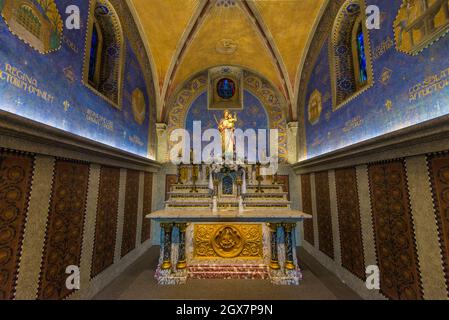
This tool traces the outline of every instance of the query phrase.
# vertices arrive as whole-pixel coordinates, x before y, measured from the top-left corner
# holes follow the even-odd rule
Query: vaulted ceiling
[[[299,76],[303,57],[306,53],[307,47],[323,8],[328,0],[127,0],[141,31],[143,38],[147,40],[146,47],[153,66],[153,76],[157,84],[158,120],[163,121],[169,99],[181,84],[198,72],[217,65],[238,65],[255,71],[273,83],[285,97],[290,111],[289,118],[296,119],[296,101]]]

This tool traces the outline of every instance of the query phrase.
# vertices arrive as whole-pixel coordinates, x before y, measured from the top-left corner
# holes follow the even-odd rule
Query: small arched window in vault
[[[111,4],[106,0],[96,0],[90,15],[90,22],[88,30],[88,38],[86,50],[86,55],[84,63],[84,83],[118,108],[120,108],[124,52],[123,32],[117,14]]]
[[[370,55],[370,51],[369,34],[364,21],[366,21],[364,0],[347,0],[341,8],[334,23],[330,41],[330,57],[333,98],[333,111],[337,110],[358,94],[369,88],[372,84],[372,80],[373,76]]]

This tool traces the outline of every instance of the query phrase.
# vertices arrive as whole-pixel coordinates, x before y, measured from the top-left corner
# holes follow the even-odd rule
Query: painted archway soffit
[[[147,43],[147,49],[153,64],[159,100],[157,104],[158,120],[163,119],[168,102],[177,89],[194,74],[204,69],[218,65],[235,65],[256,71],[274,84],[283,95],[288,105],[290,119],[296,119],[296,111],[293,107],[297,94],[294,89],[298,87],[297,83],[300,62],[307,49],[306,47],[322,7],[328,0],[147,0],[128,0],[131,8],[136,14],[136,22],[141,25],[142,35]]]

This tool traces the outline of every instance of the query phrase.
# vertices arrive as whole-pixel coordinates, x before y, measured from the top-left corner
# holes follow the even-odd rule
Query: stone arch
[[[287,161],[287,104],[285,100],[273,84],[261,76],[250,70],[242,68],[244,76],[244,90],[246,90],[256,97],[262,104],[268,116],[269,128],[275,128],[279,129],[279,159],[282,163]],[[188,80],[182,84],[169,100],[167,107],[166,116],[165,120],[167,124],[167,135],[169,138],[174,129],[184,128],[187,113],[192,103],[202,94],[208,89],[208,77],[207,70],[203,70],[193,76]],[[172,144],[168,142],[169,150]]]

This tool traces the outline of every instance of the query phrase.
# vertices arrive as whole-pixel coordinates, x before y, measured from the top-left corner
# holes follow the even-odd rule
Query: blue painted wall
[[[373,60],[374,86],[349,103],[336,111],[332,111],[331,84],[328,50],[328,41],[323,45],[307,87],[305,114],[307,157],[310,158],[406,127],[420,123],[449,113],[449,38],[448,34],[416,56],[412,56],[398,51],[394,45],[379,56],[377,49],[388,39],[394,40],[393,24],[401,4],[403,0],[367,0],[365,5],[376,5],[381,9],[382,15],[381,30],[369,30]],[[308,121],[308,113],[307,108],[310,96],[316,88],[323,94],[323,109],[319,122],[312,126]],[[425,96],[414,99],[410,96],[416,86],[423,83],[425,79],[436,75],[440,87]],[[382,73],[387,69],[391,70],[391,78],[386,83],[380,82]]]
[[[97,141],[132,153],[146,157],[148,153],[149,121],[149,109],[150,101],[145,80],[142,74],[142,70],[129,39],[126,39],[126,52],[122,101],[122,111],[116,108],[82,84],[82,75],[89,1],[83,0],[57,0],[56,4],[64,22],[66,20],[65,8],[70,5],[77,5],[81,9],[82,25],[81,30],[67,30],[64,26],[62,46],[58,51],[42,55],[12,34],[5,23],[4,19],[0,16],[0,83],[0,109]],[[21,73],[35,79],[38,88],[46,92],[54,98],[45,100],[22,89],[19,89],[7,82],[7,65],[17,68]],[[131,93],[137,87],[144,93],[147,109],[144,123],[140,126],[134,119],[131,107]],[[72,70],[75,77],[73,82],[69,80],[66,74],[68,70]],[[67,108],[63,105],[66,100],[71,105]]]

